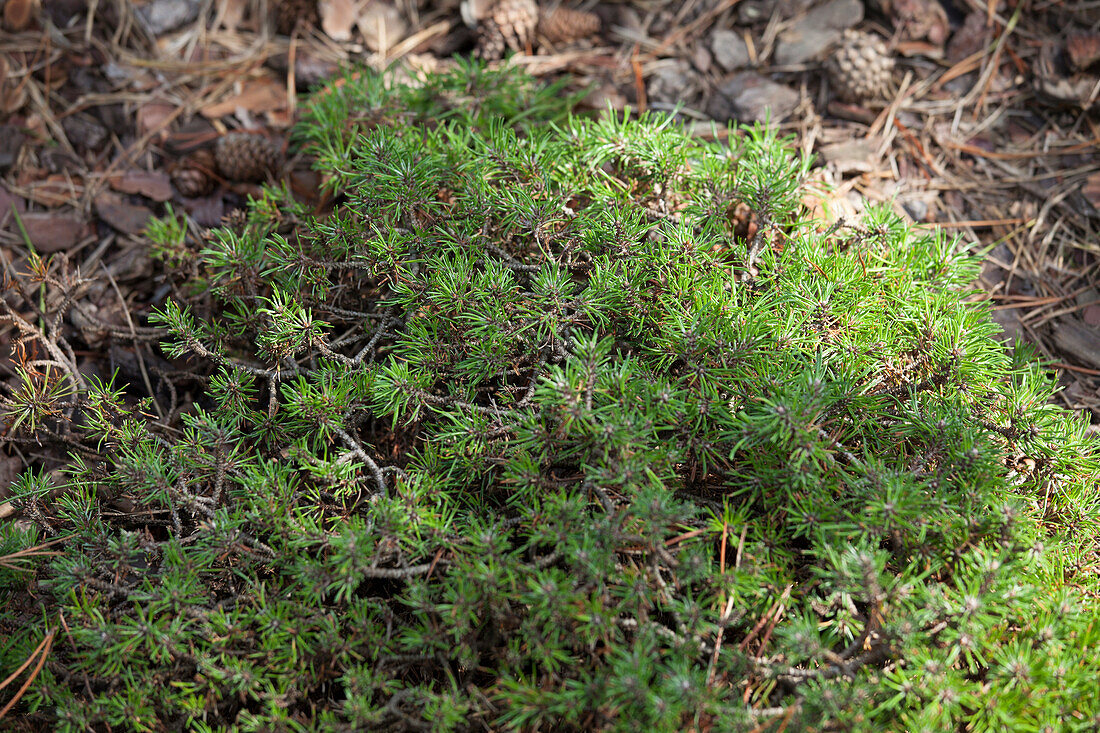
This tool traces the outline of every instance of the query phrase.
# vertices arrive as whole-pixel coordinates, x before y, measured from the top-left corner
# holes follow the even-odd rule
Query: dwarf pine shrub
[[[24,364],[23,384],[2,398],[7,442],[30,455],[68,454],[65,472],[28,471],[14,488],[21,523],[3,525],[6,552],[54,543],[1,575],[8,612],[2,668],[40,668],[9,720],[48,730],[815,731],[1093,731],[1099,727],[1100,624],[1096,605],[1097,457],[1082,420],[1047,404],[1054,384],[1023,347],[1003,348],[984,302],[969,297],[979,262],[945,234],[910,228],[884,208],[827,230],[806,219],[800,203],[808,165],[761,128],[734,130],[722,144],[691,138],[668,117],[571,117],[560,88],[540,88],[514,72],[468,67],[416,87],[351,77],[319,94],[299,132],[335,204],[319,216],[272,188],[243,215],[198,241],[174,218],[154,226],[155,248],[177,275],[176,294],[152,317],[179,372],[155,371],[148,387],[91,382],[72,369],[58,323],[77,278],[35,270],[55,309],[35,323],[8,305],[5,315],[50,356]],[[759,232],[739,237],[731,211],[749,206]]]

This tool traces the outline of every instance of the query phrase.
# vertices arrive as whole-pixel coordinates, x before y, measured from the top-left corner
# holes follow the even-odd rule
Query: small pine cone
[[[271,139],[259,134],[244,132],[232,132],[218,139],[215,146],[215,156],[218,169],[226,179],[243,182],[261,182],[276,169],[279,161],[280,153],[278,146]]]
[[[304,26],[312,25],[316,26],[319,22],[319,14],[317,0],[275,0],[274,4],[276,32],[282,35],[291,35],[300,20]]]
[[[538,32],[548,41],[554,44],[567,43],[593,36],[600,32],[601,24],[600,17],[593,13],[559,6],[541,16],[538,25]]]
[[[538,7],[534,0],[498,0],[492,7],[486,16],[478,22],[478,42],[475,54],[482,59],[499,59],[509,50],[520,52],[530,51],[539,16]]]
[[[882,40],[875,36],[861,31],[849,29],[845,31],[840,45],[826,63],[826,67],[830,81],[842,99],[854,102],[885,96],[894,66],[894,61]]]
[[[214,155],[210,150],[200,149],[185,158],[172,168],[170,175],[173,184],[182,196],[189,198],[195,198],[208,195],[215,189],[216,165]]]

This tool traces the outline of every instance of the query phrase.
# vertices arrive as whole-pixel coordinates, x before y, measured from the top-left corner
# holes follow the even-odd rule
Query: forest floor
[[[655,110],[676,114],[699,135],[724,135],[727,122],[769,119],[817,159],[812,175],[822,182],[830,215],[855,216],[868,202],[889,202],[906,219],[943,228],[986,256],[978,297],[990,298],[1007,337],[1029,340],[1051,361],[1064,388],[1057,400],[1100,421],[1100,285],[1096,284],[1100,203],[1100,12],[1097,4],[1051,0],[728,0],[641,0],[569,3],[565,13],[549,2],[535,10],[532,0],[467,0],[464,13],[458,0],[154,0],[123,2],[5,0],[0,47],[0,260],[10,285],[32,288],[31,253],[49,257],[49,269],[78,268],[89,281],[80,294],[82,309],[117,327],[114,336],[72,317],[62,325],[88,372],[136,377],[150,364],[164,364],[145,317],[170,294],[163,264],[151,258],[143,230],[152,218],[185,211],[194,234],[218,224],[256,192],[255,157],[306,202],[319,205],[319,182],[304,158],[288,152],[289,134],[310,88],[356,63],[379,69],[398,62],[415,75],[441,68],[478,50],[493,57],[510,42],[524,52],[509,59],[542,79],[569,76],[571,88],[588,90],[583,105],[592,110]],[[850,27],[881,39],[890,80],[868,97],[852,101],[825,70]],[[0,379],[14,387],[16,359],[25,359],[16,329],[0,325]],[[25,467],[20,456],[0,454],[0,487]],[[263,136],[230,145],[226,136],[236,130]]]

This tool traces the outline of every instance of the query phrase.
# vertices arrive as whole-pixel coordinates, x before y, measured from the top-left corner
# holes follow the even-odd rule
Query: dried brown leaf
[[[285,83],[267,76],[246,81],[243,85],[240,93],[220,100],[201,109],[201,114],[209,120],[235,113],[238,109],[243,109],[253,114],[258,114],[286,108],[288,103]]]

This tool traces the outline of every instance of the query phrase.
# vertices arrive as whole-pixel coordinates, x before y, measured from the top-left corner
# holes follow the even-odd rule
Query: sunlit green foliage
[[[0,578],[33,609],[2,649],[3,667],[15,668],[50,631],[58,631],[49,660],[20,705],[27,722],[60,730],[519,730],[924,731],[1097,730],[1100,633],[1095,598],[1097,457],[1082,420],[1047,405],[1053,384],[1024,349],[1005,350],[984,304],[965,301],[979,263],[946,235],[911,229],[884,208],[828,231],[803,217],[799,201],[808,164],[760,129],[734,131],[722,145],[688,137],[669,117],[570,117],[558,89],[538,89],[518,74],[470,67],[411,89],[374,77],[351,78],[319,95],[298,135],[325,175],[336,210],[317,216],[273,189],[242,219],[183,250],[179,225],[153,228],[191,279],[158,315],[170,357],[188,357],[205,385],[200,403],[168,412],[169,426],[110,386],[90,386],[64,429],[74,459],[63,482],[30,473],[16,486],[16,504],[37,529],[3,529],[6,548],[66,535],[61,554]],[[51,442],[71,389],[46,374],[3,400],[11,434]],[[750,242],[735,235],[730,211],[748,204],[760,229]]]

